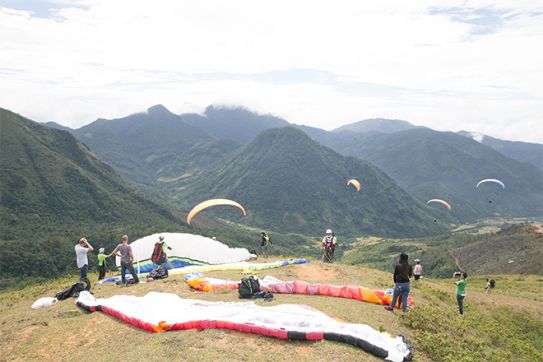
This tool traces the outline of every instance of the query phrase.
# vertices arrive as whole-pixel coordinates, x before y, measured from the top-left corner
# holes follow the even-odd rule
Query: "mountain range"
[[[240,219],[252,225],[284,232],[299,232],[317,236],[328,228],[334,228],[343,234],[376,234],[386,236],[418,236],[445,232],[446,228],[433,217],[425,207],[406,193],[388,176],[368,162],[344,156],[318,144],[301,131],[291,127],[263,131],[250,143],[220,162],[206,169],[199,175],[181,180],[177,185],[177,192],[174,197],[194,204],[208,198],[230,198],[241,202],[249,212],[248,218]],[[346,181],[354,177],[364,185],[359,193],[352,187],[347,187]]]
[[[454,206],[451,214],[438,207],[428,207],[438,221],[470,222],[479,218],[497,216],[532,216],[543,215],[543,175],[538,167],[538,150],[543,145],[497,140],[486,136],[481,143],[466,133],[438,132],[425,127],[419,127],[402,120],[372,119],[346,125],[329,132],[318,128],[290,124],[285,120],[269,115],[260,115],[241,108],[208,107],[202,115],[194,114],[175,115],[158,104],[145,112],[114,120],[99,120],[71,132],[117,170],[122,176],[153,196],[183,204],[184,199],[179,196],[194,177],[201,173],[209,174],[216,166],[234,154],[240,157],[240,149],[264,130],[289,126],[299,129],[321,144],[342,154],[369,161],[392,177],[398,185],[421,203],[433,198],[445,199]],[[474,186],[482,178],[499,178],[508,185],[506,193],[486,187],[476,190]],[[271,186],[266,184],[260,184],[263,190]]]

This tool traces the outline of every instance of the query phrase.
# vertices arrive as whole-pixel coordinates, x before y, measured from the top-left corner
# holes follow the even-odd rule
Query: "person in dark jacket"
[[[401,307],[403,312],[405,312],[407,305],[407,298],[409,294],[410,290],[410,279],[413,275],[413,270],[412,266],[408,262],[408,255],[403,252],[400,256],[399,261],[395,268],[393,278],[395,283],[392,300],[389,306],[384,308],[389,311],[393,311],[396,304],[397,299],[401,294]]]
[[[262,231],[261,234],[261,245],[262,251],[266,259],[268,259],[268,249],[271,244],[272,244],[271,239],[266,233],[267,232]]]

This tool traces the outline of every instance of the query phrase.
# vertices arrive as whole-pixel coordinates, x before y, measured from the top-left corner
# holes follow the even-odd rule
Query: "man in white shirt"
[[[93,251],[93,248],[86,238],[81,238],[75,248],[77,266],[80,270],[80,279],[87,278],[88,266],[88,256],[87,258],[88,251]]]

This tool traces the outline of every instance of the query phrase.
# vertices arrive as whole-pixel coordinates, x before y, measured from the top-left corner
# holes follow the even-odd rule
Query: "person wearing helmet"
[[[98,280],[100,280],[104,279],[106,271],[106,261],[107,255],[105,255],[105,247],[104,249],[103,247],[99,249],[99,254],[97,255],[99,272]]]
[[[262,252],[265,258],[268,259],[268,249],[271,244],[272,244],[271,239],[272,238],[268,236],[266,232],[262,231],[261,234],[261,244]]]
[[[417,280],[419,280],[421,277],[422,271],[422,267],[419,259],[415,259],[415,262],[416,264],[413,270],[414,279]]]
[[[165,262],[169,269],[173,269],[174,268],[172,264],[170,262],[167,255],[166,250],[172,250],[172,248],[168,246],[164,240],[164,236],[160,234],[158,244],[160,244],[162,247],[162,255],[161,260],[159,264],[160,265]]]
[[[334,234],[331,229],[327,229],[324,237],[322,241],[323,253],[323,262],[325,262],[332,263],[334,258],[334,254],[337,242],[337,240]]]

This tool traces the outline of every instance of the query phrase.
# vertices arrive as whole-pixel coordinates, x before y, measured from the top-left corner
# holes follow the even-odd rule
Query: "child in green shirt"
[[[455,279],[460,278],[460,280],[455,281],[456,287],[456,296],[459,309],[459,315],[463,317],[463,303],[466,293],[465,294],[465,289],[467,282],[467,273],[465,272],[456,272],[452,275]]]
[[[105,248],[100,248],[99,250],[99,254],[97,255],[98,261],[99,271],[99,275],[98,280],[100,280],[104,279],[106,270],[106,261],[107,255],[105,255]]]

